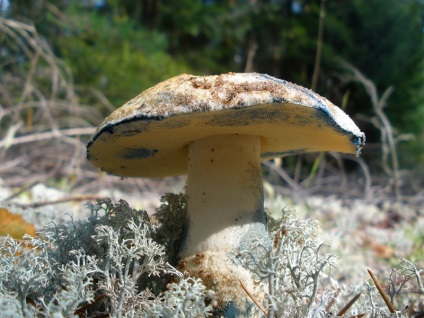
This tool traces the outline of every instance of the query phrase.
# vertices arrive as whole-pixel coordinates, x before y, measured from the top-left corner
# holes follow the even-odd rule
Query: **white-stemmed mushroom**
[[[88,144],[88,160],[108,173],[128,177],[156,177],[187,174],[187,187],[186,191],[189,225],[181,252],[180,267],[201,278],[208,287],[215,289],[224,316],[252,317],[259,314],[258,310],[241,288],[240,280],[259,300],[263,299],[264,285],[257,284],[238,256],[241,249],[248,248],[253,239],[259,239],[265,243],[269,240],[263,203],[261,160],[289,153],[320,151],[335,151],[358,154],[365,141],[365,136],[344,112],[324,98],[303,87],[265,75],[253,73],[229,73],[224,75],[199,77],[185,74],[167,80],[145,91],[112,113],[98,129]]]

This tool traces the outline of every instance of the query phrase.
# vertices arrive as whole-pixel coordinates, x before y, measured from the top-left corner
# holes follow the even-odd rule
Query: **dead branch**
[[[80,201],[99,200],[104,199],[106,198],[96,195],[81,195],[79,196],[70,197],[49,201],[39,202],[28,204],[22,204],[14,203],[17,205],[23,208],[36,208],[49,205],[53,205],[75,201],[80,202]]]
[[[376,117],[371,122],[381,131],[381,145],[383,153],[382,164],[388,166],[387,162],[390,155],[391,159],[391,169],[388,169],[394,180],[394,189],[397,201],[401,200],[400,186],[399,165],[394,134],[391,123],[383,110],[387,103],[388,98],[393,93],[393,86],[388,87],[383,93],[383,95],[379,98],[376,85],[356,68],[352,65],[342,60],[342,63],[349,71],[353,73],[353,80],[361,83],[369,96],[371,100],[371,104]]]
[[[312,79],[311,90],[316,91],[318,80],[320,70],[321,60],[322,49],[323,39],[324,28],[325,14],[325,4],[326,0],[321,0],[320,4],[319,21],[317,43],[315,62],[314,70]]]
[[[9,141],[5,140],[6,141],[0,141],[0,149],[4,147],[8,148],[8,147],[22,144],[35,142],[43,140],[58,138],[68,136],[92,135],[96,129],[93,127],[86,127],[84,128],[74,128],[62,130],[57,130],[45,132],[38,133],[34,133],[26,136],[16,137]]]

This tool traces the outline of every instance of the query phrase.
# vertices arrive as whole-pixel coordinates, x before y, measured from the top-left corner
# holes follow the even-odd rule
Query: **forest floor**
[[[398,265],[403,258],[424,263],[424,196],[418,194],[399,202],[383,195],[383,191],[376,186],[369,189],[374,194],[367,198],[348,194],[344,196],[339,193],[332,194],[325,190],[326,186],[321,182],[321,191],[299,193],[294,190],[272,185],[269,181],[269,175],[264,184],[265,200],[265,208],[271,217],[278,219],[284,209],[290,209],[301,219],[311,218],[319,221],[321,230],[320,236],[328,246],[326,251],[339,257],[339,265],[332,276],[340,281],[352,284],[369,279],[367,269],[369,268],[382,275],[393,266]],[[87,201],[109,197],[116,201],[122,199],[128,202],[133,208],[146,210],[151,215],[160,205],[161,195],[171,192],[175,193],[184,192],[184,177],[168,178],[157,180],[123,179],[102,175],[97,183],[97,190],[83,191],[79,189],[67,189],[66,184],[33,183],[23,187],[9,187],[6,182],[0,180],[0,207],[6,208],[13,213],[21,214],[25,220],[39,229],[49,221],[62,222],[87,218],[89,211],[86,205]],[[353,183],[343,185],[348,189],[359,187]]]

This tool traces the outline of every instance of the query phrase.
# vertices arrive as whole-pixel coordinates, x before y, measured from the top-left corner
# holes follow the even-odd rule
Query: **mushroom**
[[[261,161],[286,154],[323,151],[334,151],[359,154],[366,137],[345,113],[326,99],[305,88],[267,75],[254,73],[229,73],[224,75],[207,76],[179,75],[156,85],[129,101],[106,118],[89,141],[87,148],[87,157],[94,165],[111,174],[126,177],[140,177],[151,178],[187,174],[186,192],[188,220],[187,229],[180,252],[180,269],[202,278],[207,286],[214,289],[223,316],[251,317],[259,315],[256,307],[241,288],[240,280],[258,301],[263,301],[266,285],[255,282],[252,273],[244,266],[239,251],[250,248],[253,240],[259,240],[265,245],[270,245],[263,200]]]

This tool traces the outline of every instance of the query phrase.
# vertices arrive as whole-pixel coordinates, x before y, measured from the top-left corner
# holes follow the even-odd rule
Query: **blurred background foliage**
[[[169,77],[184,72],[201,75],[228,72],[254,71],[268,74],[310,87],[345,109],[366,133],[370,144],[379,142],[380,132],[368,119],[373,113],[369,94],[340,61],[346,61],[360,71],[376,85],[380,95],[391,85],[394,89],[387,101],[385,110],[397,135],[414,134],[414,140],[400,144],[402,162],[407,165],[424,164],[424,0],[192,0],[1,0],[1,15],[5,18],[32,23],[53,49],[54,53],[70,67],[76,87],[96,88],[106,96],[114,107],[118,107],[143,90]],[[7,72],[18,65],[28,63],[24,54],[8,49],[2,41],[1,53],[3,62],[0,72]],[[321,37],[318,35],[321,22],[323,27]],[[314,70],[318,78],[313,85]],[[96,107],[94,101],[84,101]],[[317,49],[321,55],[317,60]]]

